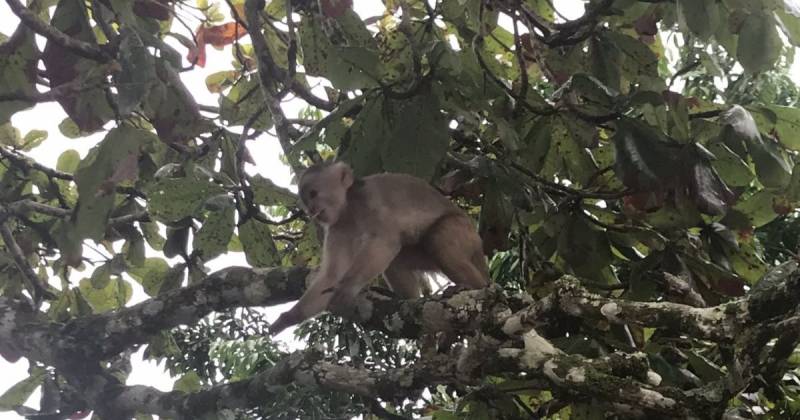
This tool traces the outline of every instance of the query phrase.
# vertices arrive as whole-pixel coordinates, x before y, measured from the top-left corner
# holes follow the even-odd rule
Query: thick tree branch
[[[525,374],[525,378],[541,382],[542,388],[586,395],[642,414],[681,418],[692,412],[714,417],[726,407],[726,401],[762,374],[773,378],[798,341],[798,316],[788,317],[780,329],[768,327],[767,323],[795,312],[800,296],[800,279],[796,264],[783,266],[763,279],[765,284],[741,300],[709,308],[698,308],[666,302],[634,302],[597,296],[584,290],[574,278],[566,277],[555,284],[555,292],[537,301],[523,295],[508,298],[496,287],[405,301],[374,292],[361,293],[354,306],[355,318],[368,328],[382,330],[393,336],[415,338],[437,331],[452,331],[468,340],[466,347],[454,346],[444,354],[426,354],[412,366],[380,372],[323,362],[311,353],[289,356],[273,368],[242,382],[223,385],[190,395],[166,394],[144,387],[125,388],[114,401],[115,409],[144,410],[162,415],[197,414],[225,407],[249,407],[270,398],[270,386],[290,383],[388,400],[409,396],[425,387],[443,383],[477,386],[476,379],[495,374]],[[78,318],[60,326],[6,298],[0,298],[0,350],[11,350],[37,361],[65,369],[80,377],[75,365],[86,369],[150,338],[160,331],[193,323],[210,313],[234,307],[273,305],[295,299],[302,293],[308,269],[253,269],[233,267],[211,274],[207,280],[113,312]],[[691,337],[735,344],[738,352],[727,378],[701,388],[682,390],[660,386],[660,377],[651,371],[643,355],[617,353],[594,360],[563,352],[535,331],[555,317],[572,316],[678,331]],[[765,358],[760,358],[758,349],[775,336],[779,342]]]
[[[261,306],[270,306],[288,302],[297,299],[302,293],[309,270],[305,268],[252,269],[243,267],[230,267],[211,274],[203,281],[187,287],[171,291],[133,306],[111,312],[75,319],[63,328],[71,335],[84,337],[83,342],[96,341],[87,347],[86,351],[91,352],[99,359],[104,359],[134,345],[147,342],[157,332],[183,325],[192,325],[212,312],[238,307]],[[88,339],[96,336],[96,340]]]

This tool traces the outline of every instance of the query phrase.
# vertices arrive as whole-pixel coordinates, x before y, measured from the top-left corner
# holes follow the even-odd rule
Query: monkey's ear
[[[347,164],[338,161],[335,165],[340,174],[340,180],[344,188],[347,189],[351,187],[354,182],[354,178],[352,170]]]

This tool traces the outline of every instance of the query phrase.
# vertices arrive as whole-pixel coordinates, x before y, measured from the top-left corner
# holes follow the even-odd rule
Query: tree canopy
[[[350,0],[28,0],[5,0],[21,23],[0,41],[0,353],[7,361],[28,360],[30,376],[0,396],[0,409],[32,418],[194,418],[466,418],[783,418],[800,415],[800,270],[796,254],[800,240],[800,158],[800,90],[788,76],[800,38],[800,4],[795,0],[589,0],[581,17],[568,20],[551,0],[385,0],[383,15],[359,16]],[[321,232],[301,213],[295,193],[254,172],[248,144],[277,141],[283,162],[297,175],[310,164],[333,158],[349,163],[358,177],[386,171],[412,174],[432,183],[476,219],[490,265],[491,288],[437,293],[416,300],[400,300],[380,288],[359,295],[353,320],[323,315],[296,328],[304,349],[288,351],[265,332],[269,324],[263,308],[297,300],[319,259]],[[133,352],[142,347],[177,379],[172,392],[127,383]],[[230,50],[231,65],[205,79],[218,104],[199,104],[180,77],[206,65],[209,47]],[[21,134],[12,117],[46,102],[57,102],[68,116],[50,139],[43,129]],[[103,137],[86,155],[68,149],[51,168],[29,157],[28,151],[96,133]],[[209,263],[242,252],[248,265],[211,269]],[[441,332],[459,340],[433,351],[428,345]],[[36,409],[23,404],[38,388],[42,398]],[[135,283],[149,298],[130,302]],[[302,103],[297,116],[287,110]]]

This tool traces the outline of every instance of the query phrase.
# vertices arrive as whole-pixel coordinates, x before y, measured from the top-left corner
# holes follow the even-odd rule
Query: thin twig
[[[0,147],[0,156],[1,156],[11,161],[11,163],[24,169],[33,169],[42,172],[49,177],[65,180],[73,180],[74,178],[72,174],[63,172],[47,167],[36,162],[27,157],[3,147]]]
[[[62,98],[73,95],[80,92],[98,88],[110,87],[104,83],[83,84],[83,80],[75,80],[61,85],[46,92],[35,92],[29,93],[15,92],[0,94],[0,102],[9,101],[23,101],[37,103],[42,103],[56,101]]]
[[[73,210],[63,208],[55,207],[27,199],[5,204],[5,215],[22,216],[28,213],[33,212],[60,218],[65,218],[69,217],[73,214]],[[131,223],[137,221],[148,221],[151,219],[146,211],[140,211],[125,215],[107,219],[109,225],[119,225]]]

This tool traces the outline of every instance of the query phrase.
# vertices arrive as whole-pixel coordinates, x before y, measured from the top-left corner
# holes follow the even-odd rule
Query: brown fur
[[[481,241],[469,217],[431,186],[419,179],[404,174],[377,174],[359,180],[354,178],[351,169],[343,163],[317,165],[304,173],[299,182],[300,197],[305,211],[325,228],[322,263],[311,284],[295,306],[279,317],[269,330],[273,334],[326,310],[347,313],[355,296],[374,278],[382,274],[393,291],[403,298],[419,297],[425,272],[441,272],[457,285],[464,288],[480,288],[488,285],[488,271],[482,251]]]

